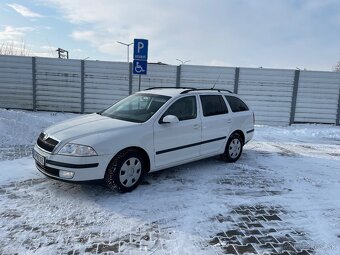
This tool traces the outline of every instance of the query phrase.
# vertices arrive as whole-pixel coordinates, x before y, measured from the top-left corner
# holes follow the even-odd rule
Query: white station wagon
[[[82,116],[51,126],[41,133],[34,148],[33,155],[38,170],[49,177],[61,180],[74,182],[104,179],[109,188],[122,192],[129,192],[136,188],[144,174],[213,156],[220,155],[228,162],[235,162],[242,154],[243,145],[252,139],[254,132],[254,114],[244,102],[236,95],[229,91],[208,89],[180,88],[150,88],[127,97],[101,112]]]

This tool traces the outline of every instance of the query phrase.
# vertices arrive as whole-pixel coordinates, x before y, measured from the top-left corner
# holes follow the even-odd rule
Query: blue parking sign
[[[147,61],[145,60],[134,60],[133,63],[133,74],[146,75],[147,73]]]
[[[134,60],[147,60],[148,58],[148,40],[144,39],[134,39]]]

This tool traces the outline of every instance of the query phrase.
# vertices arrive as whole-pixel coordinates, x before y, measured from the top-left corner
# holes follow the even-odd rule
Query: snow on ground
[[[66,113],[44,112],[35,112],[20,110],[6,110],[0,108],[0,145],[1,147],[13,145],[24,145],[28,144],[32,145],[36,140],[37,136],[40,134],[41,130],[55,123],[69,118],[79,116],[76,114]]]
[[[244,147],[244,153],[239,161],[233,164],[226,164],[216,157],[146,175],[141,185],[133,192],[126,194],[113,193],[99,184],[83,185],[68,184],[46,178],[36,170],[30,155],[33,144],[41,130],[55,122],[75,116],[71,114],[0,110],[0,254],[105,254],[263,254],[329,254],[336,255],[340,254],[340,137],[340,128],[329,125],[296,125],[289,127],[277,127],[257,126],[254,139]]]

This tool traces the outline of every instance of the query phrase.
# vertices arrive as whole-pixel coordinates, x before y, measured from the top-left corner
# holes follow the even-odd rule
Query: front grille
[[[43,139],[45,135],[44,133],[41,133],[38,138],[37,141],[38,146],[43,149],[49,152],[52,152],[58,143],[59,142],[51,138],[50,137],[45,140]]]
[[[52,167],[43,166],[39,164],[36,161],[36,165],[38,169],[42,170],[42,171],[47,173],[53,176],[58,177],[59,177],[59,171],[58,169],[50,168]]]

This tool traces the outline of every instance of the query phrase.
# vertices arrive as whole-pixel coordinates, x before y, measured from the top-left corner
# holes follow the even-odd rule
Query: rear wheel
[[[243,142],[242,138],[239,134],[235,133],[233,133],[229,138],[227,143],[226,146],[224,154],[222,155],[224,160],[228,162],[233,162],[237,161],[240,157],[242,153],[243,147]]]
[[[105,176],[105,181],[108,187],[121,193],[129,192],[135,189],[138,185],[141,179],[145,166],[144,159],[138,151],[130,149],[132,150],[126,150],[121,152],[116,155],[110,163],[106,171]]]

